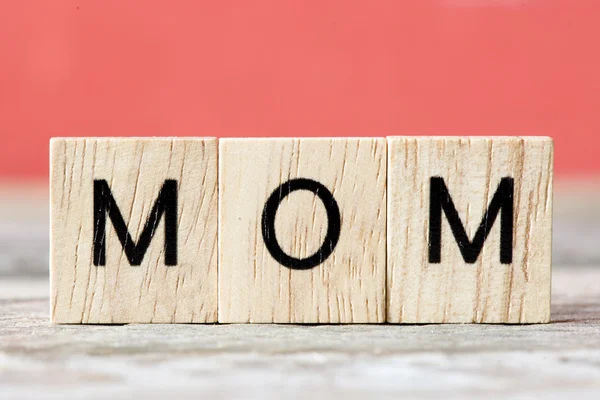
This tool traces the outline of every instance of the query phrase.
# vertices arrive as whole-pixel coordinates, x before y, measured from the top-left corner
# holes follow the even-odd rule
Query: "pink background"
[[[405,134],[496,134],[549,135],[556,139],[556,174],[592,174],[600,171],[600,0],[468,0],[374,1],[324,0],[186,1],[116,0],[5,0],[0,4],[0,175],[13,179],[22,177],[45,178],[48,167],[48,139],[52,136],[379,136]]]

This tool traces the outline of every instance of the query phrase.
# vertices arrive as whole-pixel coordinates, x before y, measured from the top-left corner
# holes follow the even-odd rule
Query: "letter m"
[[[136,244],[131,235],[113,196],[110,188],[106,180],[94,180],[94,226],[93,249],[93,262],[95,266],[106,266],[106,216],[108,215],[110,219],[130,265],[135,266],[141,265],[142,261],[157,228],[163,213],[165,216],[165,241],[164,246],[165,262],[166,266],[173,266],[177,264],[177,180],[165,180],[143,229]]]
[[[430,209],[429,232],[429,263],[441,263],[442,210],[446,216],[463,258],[465,262],[470,264],[475,263],[481,252],[484,243],[489,234],[498,214],[501,213],[500,232],[500,263],[505,264],[511,264],[513,255],[513,221],[514,199],[514,179],[509,177],[503,177],[485,213],[472,241],[470,241],[446,186],[443,177],[430,177]]]

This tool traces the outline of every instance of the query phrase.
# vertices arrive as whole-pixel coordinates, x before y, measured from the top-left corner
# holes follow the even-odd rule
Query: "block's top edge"
[[[553,140],[553,138],[548,136],[446,136],[408,135],[402,136],[368,136],[330,137],[326,136],[320,137],[236,137],[218,138],[213,136],[201,137],[184,136],[178,137],[112,137],[108,136],[104,137],[52,137],[50,141],[59,140],[160,140],[168,141],[179,140],[209,140],[232,141],[261,141],[284,140],[363,140],[391,139],[432,140],[547,140]]]
[[[50,138],[50,141],[77,141],[86,140],[99,141],[103,140],[112,141],[134,141],[141,140],[148,141],[146,140],[157,141],[175,141],[194,140],[211,141],[215,141],[218,139],[215,137],[192,137],[186,136],[184,137],[54,137]]]
[[[370,136],[372,137],[364,136],[332,137],[324,136],[322,137],[312,136],[307,137],[299,136],[297,137],[235,137],[219,138],[219,141],[233,142],[234,141],[271,141],[294,140],[305,140],[328,141],[333,141],[356,140],[385,140],[386,138],[382,136]]]
[[[402,140],[406,139],[413,140],[468,140],[472,141],[479,140],[526,140],[553,141],[553,138],[548,136],[387,136],[387,139],[398,140]]]

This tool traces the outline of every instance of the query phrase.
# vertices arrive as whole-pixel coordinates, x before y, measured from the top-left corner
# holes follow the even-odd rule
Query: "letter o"
[[[324,262],[332,253],[339,239],[341,228],[341,218],[339,208],[331,192],[324,186],[318,182],[310,179],[300,178],[292,179],[282,184],[276,189],[272,193],[265,204],[262,216],[262,231],[263,239],[268,250],[272,257],[282,265],[288,268],[302,270],[310,269]],[[327,212],[328,224],[327,234],[322,245],[314,254],[309,257],[301,259],[292,257],[285,253],[277,241],[275,233],[275,217],[279,206],[283,199],[293,192],[299,190],[307,190],[313,192],[323,203]]]

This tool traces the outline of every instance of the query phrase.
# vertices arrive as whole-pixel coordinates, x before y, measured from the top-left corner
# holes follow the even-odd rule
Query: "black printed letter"
[[[262,233],[265,244],[272,257],[282,265],[291,269],[310,269],[320,264],[328,258],[332,253],[339,239],[341,227],[341,220],[339,208],[331,192],[323,185],[313,180],[300,178],[290,180],[278,187],[270,196],[265,205],[262,216]],[[328,220],[328,229],[324,242],[317,252],[307,258],[301,259],[292,257],[284,253],[277,241],[275,233],[275,216],[280,203],[287,196],[292,192],[298,190],[307,190],[312,192],[321,199],[326,209]]]
[[[165,262],[166,266],[173,266],[177,264],[177,180],[165,180],[136,245],[130,234],[106,180],[94,180],[94,227],[93,250],[93,262],[95,266],[104,266],[106,262],[105,248],[106,236],[106,213],[112,222],[119,240],[123,248],[130,265],[135,266],[140,265],[163,214],[165,214],[165,241],[164,246]]]
[[[503,265],[512,263],[513,243],[513,213],[514,179],[509,177],[502,178],[479,227],[472,242],[468,238],[466,232],[443,179],[439,177],[430,177],[430,212],[429,245],[429,263],[441,263],[441,238],[442,210],[444,211],[465,262],[470,264],[475,263],[483,247],[484,242],[490,232],[498,213],[501,211],[500,242],[500,261]]]

